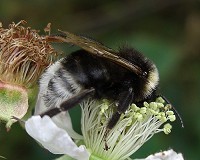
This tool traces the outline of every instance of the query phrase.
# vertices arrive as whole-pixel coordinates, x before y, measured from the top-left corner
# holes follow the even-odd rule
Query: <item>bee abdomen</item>
[[[40,82],[41,83],[47,83],[46,86],[46,90],[41,91],[39,92],[43,92],[42,96],[46,107],[59,107],[61,103],[69,98],[74,95],[78,93],[82,88],[74,79],[72,75],[65,69],[67,68],[63,68],[59,61],[54,64],[54,65],[47,69],[46,74],[44,74]]]

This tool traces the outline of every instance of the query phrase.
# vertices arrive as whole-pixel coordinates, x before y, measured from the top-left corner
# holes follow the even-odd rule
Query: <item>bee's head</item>
[[[149,65],[147,70],[142,73],[142,75],[140,75],[140,79],[142,79],[143,85],[143,93],[142,93],[144,98],[145,98],[149,97],[152,93],[152,92],[156,90],[159,82],[159,74],[156,66],[152,62],[148,62],[149,64],[147,65]]]
[[[127,60],[135,66],[137,66],[138,72],[132,72],[134,73],[133,80],[132,84],[135,89],[135,96],[136,101],[140,101],[146,99],[146,98],[151,96],[151,95],[156,89],[158,85],[159,79],[159,74],[157,68],[153,62],[151,61],[141,53],[133,48],[125,46],[122,46],[119,51],[120,57],[122,57]]]

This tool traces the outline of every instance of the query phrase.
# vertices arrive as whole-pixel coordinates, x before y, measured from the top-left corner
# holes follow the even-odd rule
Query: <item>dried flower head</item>
[[[53,59],[56,58],[57,53],[46,40],[44,36],[40,36],[38,31],[34,30],[29,27],[24,27],[25,21],[21,20],[18,24],[13,23],[9,25],[8,29],[3,28],[2,22],[0,25],[0,120],[6,122],[7,129],[16,121],[10,117],[15,116],[21,118],[27,113],[28,107],[28,96],[27,89],[33,86],[37,81],[40,76],[47,66],[53,63]],[[48,30],[46,29],[45,31],[50,33],[50,24],[47,25]]]
[[[14,23],[10,24],[8,29],[3,28],[0,24],[0,79],[2,82],[20,85],[27,88],[35,84],[39,77],[46,67],[52,63],[52,59],[58,54],[56,52],[46,40],[46,39],[38,34],[39,31],[31,29],[30,27],[26,27],[22,26],[27,23],[23,20],[16,24]]]

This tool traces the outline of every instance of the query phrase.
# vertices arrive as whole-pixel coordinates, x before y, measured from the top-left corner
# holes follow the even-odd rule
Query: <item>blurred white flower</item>
[[[55,154],[65,154],[77,160],[122,160],[128,160],[131,155],[135,152],[156,133],[161,132],[168,134],[171,132],[171,125],[169,124],[164,125],[164,128],[159,128],[167,121],[174,121],[175,117],[172,111],[170,111],[170,105],[165,105],[164,99],[159,98],[154,102],[149,103],[145,102],[143,106],[138,107],[134,104],[132,104],[127,112],[121,116],[120,120],[117,124],[108,134],[106,138],[106,142],[109,148],[108,150],[105,150],[105,135],[107,122],[114,112],[114,105],[106,100],[101,101],[87,100],[81,103],[82,113],[81,126],[83,136],[79,135],[73,130],[70,117],[68,112],[62,113],[52,118],[52,119],[45,115],[42,119],[40,116],[32,116],[25,124],[25,128],[29,135],[42,144],[44,148]]]
[[[182,155],[181,153],[177,153],[171,149],[170,150],[157,153],[153,155],[148,156],[145,160],[184,160]]]

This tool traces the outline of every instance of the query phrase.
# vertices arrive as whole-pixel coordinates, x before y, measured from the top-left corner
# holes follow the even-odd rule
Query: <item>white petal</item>
[[[64,129],[57,127],[55,123],[47,116],[45,116],[42,118],[39,116],[32,116],[31,118],[27,120],[25,124],[25,128],[28,134],[39,142],[47,149],[51,152],[55,154],[66,154],[78,160],[88,160],[89,158],[89,154],[85,147],[85,146],[82,145],[78,147],[73,141],[66,131]]]
[[[71,119],[69,113],[67,112],[63,112],[53,117],[52,119],[56,125],[60,128],[62,128],[67,131],[67,132],[70,136],[71,137],[74,139],[83,139],[83,136],[80,135],[73,130],[72,125]],[[40,114],[46,111],[48,107],[46,107],[42,98],[42,96],[39,92],[38,97],[35,108],[35,115],[36,115]]]
[[[79,134],[73,130],[72,125],[71,118],[68,112],[63,112],[57,115],[52,118],[53,121],[58,127],[63,129],[66,130],[70,137],[72,137],[74,139],[83,139],[83,136]]]
[[[33,114],[37,115],[45,111],[46,109],[47,111],[47,107],[46,107],[42,98],[42,96],[39,92],[37,99],[35,107],[35,113]]]
[[[153,155],[148,156],[145,160],[184,160],[182,155],[181,153],[177,153],[171,149],[171,150],[166,151],[157,153]]]

